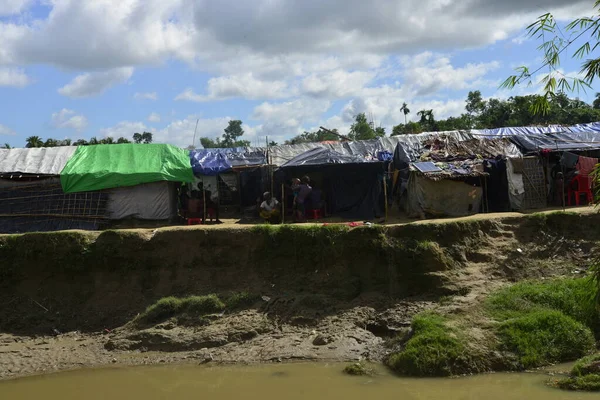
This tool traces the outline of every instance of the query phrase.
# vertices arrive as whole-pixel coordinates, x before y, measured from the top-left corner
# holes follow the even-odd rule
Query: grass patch
[[[576,376],[582,376],[590,374],[600,374],[600,354],[596,354],[594,355],[588,356],[581,359],[576,362],[571,371],[571,375]]]
[[[136,319],[136,321],[147,323],[157,323],[180,314],[186,314],[187,317],[199,317],[224,310],[226,306],[215,294],[203,296],[191,296],[183,298],[171,297],[162,298],[154,304],[150,306],[141,314]]]
[[[600,322],[600,314],[597,310],[594,297],[595,292],[594,282],[588,278],[579,278],[575,279],[559,279],[547,281],[536,281],[522,282],[498,291],[489,297],[486,303],[486,307],[489,314],[500,321],[504,321],[522,316],[527,313],[545,310],[557,310],[590,328],[595,332],[599,332]]]
[[[557,381],[555,384],[558,388],[566,390],[579,391],[600,391],[600,375],[595,374],[592,374],[579,377],[571,377],[561,380]]]
[[[228,309],[236,309],[243,308],[251,306],[258,301],[260,297],[259,295],[246,292],[238,292],[232,294],[225,300],[225,304]]]
[[[412,336],[406,343],[404,350],[390,356],[387,363],[393,370],[403,375],[420,376],[448,376],[467,372],[472,369],[465,340],[458,331],[447,326],[445,317],[432,313],[424,313],[415,316],[412,322]]]
[[[591,331],[588,327],[559,311],[553,310],[542,310],[527,313],[523,316],[505,321],[500,326],[497,333],[503,349],[511,351],[518,355],[522,368],[528,368],[537,367],[556,362],[572,360],[584,355],[594,348],[595,341]]]
[[[373,371],[369,368],[368,368],[366,364],[361,362],[356,362],[358,363],[351,364],[346,366],[343,370],[344,373],[349,375],[356,376],[368,376],[373,375]]]

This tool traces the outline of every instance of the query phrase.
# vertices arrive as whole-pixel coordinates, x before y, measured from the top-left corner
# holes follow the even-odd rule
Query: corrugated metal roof
[[[60,146],[62,147],[42,148],[36,148],[0,149],[0,174],[7,174],[16,173],[42,175],[59,175],[62,170],[77,148],[76,146]]]

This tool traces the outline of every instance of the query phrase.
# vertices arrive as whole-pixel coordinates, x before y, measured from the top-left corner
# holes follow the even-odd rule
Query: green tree
[[[376,139],[377,135],[375,131],[371,125],[367,120],[365,113],[360,113],[355,116],[355,122],[351,126],[350,132],[348,136],[351,140],[365,140]]]
[[[95,145],[100,144],[99,140],[95,137],[91,137],[89,141],[88,140],[88,145]]]
[[[149,132],[145,132],[141,133],[134,133],[133,135],[133,139],[134,143],[139,144],[149,144],[153,142],[153,134]]]
[[[304,132],[303,134],[296,136],[291,139],[286,141],[285,144],[296,144],[316,142],[331,141],[339,141],[340,137],[336,128],[330,131],[328,130],[319,129],[318,131],[314,132]]]
[[[83,139],[80,139],[76,141],[73,144],[73,145],[78,146],[87,146],[88,144],[88,142],[87,141]]]
[[[119,137],[117,140],[117,144],[124,144],[131,143],[131,141],[123,137]]]
[[[210,148],[221,148],[220,141],[218,138],[214,140],[206,137],[202,137],[201,139],[200,137],[200,142],[203,148],[207,149]]]
[[[224,133],[222,136],[221,146],[225,148],[238,147],[246,147],[250,146],[250,141],[240,140],[244,133],[241,120],[230,120],[227,127],[224,129]]]
[[[407,124],[401,124],[394,126],[392,132],[391,136],[396,136],[406,134],[417,134],[423,132],[423,130],[420,123],[418,122],[409,121]]]
[[[4,143],[3,148],[6,149],[10,149],[12,148],[10,144],[6,143]]]
[[[385,128],[380,126],[380,127],[375,128],[374,132],[376,137],[384,137],[386,135]]]
[[[403,102],[402,107],[401,105],[400,112],[404,113],[405,125],[407,125],[407,116],[410,112],[410,110],[408,107],[406,102]]]
[[[436,131],[434,114],[432,109],[428,110],[422,110],[417,113],[417,114],[420,118],[419,124],[427,131]]]
[[[115,142],[113,138],[111,137],[107,137],[100,140],[101,145],[102,144],[115,144]]]
[[[269,147],[277,146],[278,144],[278,143],[274,141],[270,141],[268,144]]]
[[[31,136],[26,139],[26,147],[28,148],[32,148],[43,147],[44,143],[40,137],[38,136]]]
[[[592,83],[600,74],[600,59],[596,51],[600,45],[600,0],[593,0],[592,16],[573,19],[563,30],[551,13],[542,14],[537,20],[527,27],[528,36],[542,41],[538,49],[542,54],[542,62],[539,67],[532,71],[526,66],[519,67],[516,74],[508,77],[500,87],[511,89],[523,83],[531,85],[539,77],[544,95],[536,96],[530,110],[535,114],[549,114],[551,106],[550,101],[559,93],[578,91],[590,88]],[[580,73],[583,77],[565,75],[560,69],[563,54],[571,54],[572,58],[581,60]],[[580,47],[574,48],[568,52],[564,52],[575,45]]]
[[[600,93],[596,93],[595,98],[593,102],[593,108],[596,109],[600,109]]]
[[[48,138],[44,143],[43,147],[56,147],[60,145],[60,142],[54,139],[50,138]]]

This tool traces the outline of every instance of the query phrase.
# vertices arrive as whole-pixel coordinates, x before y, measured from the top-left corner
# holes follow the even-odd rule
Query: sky
[[[399,108],[405,101],[411,111],[408,119],[417,120],[417,111],[432,108],[437,119],[463,113],[467,92],[479,89],[486,98],[532,93],[536,88],[521,87],[511,92],[499,90],[500,83],[519,65],[540,66],[539,42],[525,36],[525,27],[540,15],[551,10],[560,21],[591,14],[593,0],[220,0],[0,0],[0,143],[22,148],[28,136],[72,140],[107,137],[130,137],[136,132],[151,131],[156,141],[186,147],[192,145],[197,122],[196,148],[200,137],[219,137],[230,119],[242,119],[246,138],[254,145],[264,145],[266,137],[280,143],[304,131],[317,129],[321,126],[347,133],[355,114],[362,112],[388,132],[405,118]],[[578,60],[571,60],[566,51],[561,65],[566,74],[578,73]],[[590,102],[597,88],[573,95]]]

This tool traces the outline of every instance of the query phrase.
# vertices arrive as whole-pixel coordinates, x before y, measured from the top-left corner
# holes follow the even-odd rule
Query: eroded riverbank
[[[288,361],[353,361],[359,359],[381,362],[394,346],[394,338],[408,334],[413,315],[428,309],[446,315],[469,315],[494,290],[528,278],[575,277],[584,275],[600,239],[600,216],[557,213],[490,220],[459,221],[387,227],[267,227],[244,229],[143,231],[71,232],[0,237],[0,379],[88,366],[175,363],[258,363]],[[147,307],[168,296],[200,296],[216,293],[223,301],[223,307],[200,314],[177,310],[147,324],[132,323]],[[471,333],[482,342],[480,357],[499,356],[493,347],[485,347],[486,332],[476,328]],[[229,299],[245,293],[252,301],[229,306]],[[494,368],[486,363],[480,372]]]

